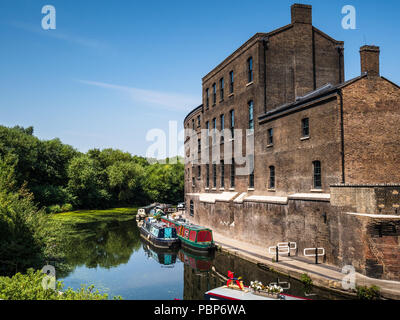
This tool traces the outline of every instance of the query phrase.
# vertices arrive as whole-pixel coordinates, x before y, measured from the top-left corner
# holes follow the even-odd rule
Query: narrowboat
[[[156,261],[163,267],[173,267],[173,266],[176,262],[177,258],[178,250],[177,248],[172,249],[168,248],[169,249],[163,249],[155,247],[150,243],[146,241],[141,239],[142,243],[142,246],[148,257],[150,257]]]
[[[235,279],[233,271],[228,271],[228,277],[220,275],[221,277],[226,279],[226,285],[207,291],[204,295],[204,299],[209,300],[309,300],[311,299],[304,298],[282,293],[285,290],[280,286],[274,283],[265,286],[260,282],[256,280],[251,282],[249,287],[244,285],[241,277]]]
[[[139,226],[140,233],[142,237],[149,242],[154,246],[160,248],[177,248],[180,244],[180,240],[177,235],[176,229],[162,222],[158,221],[152,217],[146,217],[143,221]]]
[[[178,238],[180,239],[182,247],[195,252],[198,254],[208,254],[213,253],[216,247],[213,240],[212,230],[211,229],[200,226],[186,222],[186,220],[182,219],[174,219],[163,216],[160,220],[170,226],[174,226],[177,232]]]
[[[227,286],[223,286],[207,291],[204,295],[204,300],[311,300],[304,298],[290,295],[281,293],[276,295],[277,296],[272,296],[257,294],[253,291],[248,289],[240,290],[234,289]]]

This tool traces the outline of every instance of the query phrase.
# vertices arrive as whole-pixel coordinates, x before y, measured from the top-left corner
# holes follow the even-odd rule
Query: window
[[[251,154],[249,157],[250,174],[249,175],[249,188],[253,189],[254,187],[254,158]]]
[[[230,175],[230,180],[231,188],[234,188],[235,186],[235,165],[234,158],[232,158],[231,170]]]
[[[202,152],[201,151],[201,139],[198,139],[198,153]]]
[[[206,92],[206,109],[210,108],[209,107],[209,90],[207,87]]]
[[[253,101],[250,101],[248,106],[249,110],[249,128],[250,130],[254,130],[254,125],[253,112],[254,110]]]
[[[210,184],[209,181],[210,183],[209,176],[209,164],[206,164],[206,186],[208,189]]]
[[[201,117],[200,114],[197,118],[197,124],[199,128],[201,125]]]
[[[213,121],[213,132],[212,134],[213,144],[217,143],[216,142],[216,118],[213,118],[212,123]]]
[[[235,123],[234,114],[234,110],[231,110],[230,113],[230,125],[231,135],[233,139],[234,137],[234,129]]]
[[[207,136],[209,136],[209,121],[207,121],[206,124]]]
[[[220,169],[220,184],[221,188],[224,188],[224,174],[225,176],[224,160],[221,160]]]
[[[304,119],[303,118],[301,122],[302,124],[302,137],[309,137],[309,118],[305,118]]]
[[[321,162],[319,161],[314,161],[313,164],[314,177],[313,180],[314,189],[321,189],[322,187],[321,170]]]
[[[213,87],[213,103],[215,106],[216,102],[216,84],[214,83],[212,87]]]
[[[192,127],[194,131],[195,129],[195,122],[193,118],[192,120]]]
[[[273,128],[269,128],[267,132],[267,144],[269,145],[273,145]]]
[[[192,187],[195,187],[195,179],[196,178],[192,177]]]
[[[230,78],[230,93],[233,93],[234,91],[234,74],[232,70],[229,74]]]
[[[200,181],[201,177],[201,165],[199,165],[198,168],[198,178]]]
[[[190,215],[193,216],[194,216],[194,204],[192,199],[190,202]]]
[[[220,81],[220,99],[221,101],[224,100],[224,78],[221,78]]]
[[[274,166],[270,166],[269,169],[269,189],[275,189],[275,168]]]
[[[224,141],[224,137],[223,133],[224,135],[223,129],[224,131],[224,115],[223,113],[220,117],[221,133],[221,143],[225,142]]]
[[[248,72],[248,81],[249,83],[253,81],[253,61],[252,57],[250,57],[247,62]]]
[[[213,187],[216,188],[217,174],[217,167],[215,163],[213,165]]]

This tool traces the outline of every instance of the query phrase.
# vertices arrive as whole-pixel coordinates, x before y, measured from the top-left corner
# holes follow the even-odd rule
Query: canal
[[[141,239],[134,215],[128,212],[110,213],[105,212],[89,215],[83,213],[59,215],[58,219],[68,221],[68,236],[65,242],[66,263],[57,273],[57,279],[63,281],[65,288],[79,289],[83,285],[93,285],[102,293],[107,293],[109,297],[120,296],[124,299],[141,300],[171,300],[175,299],[196,300],[203,300],[204,293],[209,290],[225,284],[228,271],[234,272],[236,277],[242,276],[245,285],[249,285],[250,281],[257,280],[264,284],[278,283],[285,289],[284,293],[314,299],[346,299],[346,297],[328,291],[313,287],[307,288],[300,281],[277,274],[240,258],[221,252],[216,252],[214,256],[205,258],[194,255],[181,249],[173,251],[160,251]]]

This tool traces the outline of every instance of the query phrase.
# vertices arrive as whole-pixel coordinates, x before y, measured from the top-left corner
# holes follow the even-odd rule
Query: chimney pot
[[[369,76],[379,76],[380,74],[380,63],[379,59],[380,53],[380,48],[377,46],[367,45],[360,47],[360,52],[361,72],[362,74],[366,72]]]
[[[299,4],[293,4],[291,7],[291,24],[295,23],[312,24],[312,7],[311,5]]]

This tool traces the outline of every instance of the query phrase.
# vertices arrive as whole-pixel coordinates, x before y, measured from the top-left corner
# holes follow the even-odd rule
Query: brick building
[[[312,25],[312,9],[310,5],[294,4],[291,8],[291,24],[268,33],[257,33],[203,78],[203,104],[188,114],[184,121],[187,132],[185,143],[186,156],[185,173],[185,197],[191,218],[194,222],[211,227],[216,231],[243,241],[269,247],[283,241],[295,241],[300,248],[317,246],[325,248],[327,262],[336,265],[352,264],[360,272],[372,277],[400,280],[400,161],[398,156],[400,149],[400,87],[379,75],[380,48],[375,46],[360,47],[361,75],[345,82],[344,75],[343,42],[333,39]],[[251,170],[244,174],[237,171],[250,163]],[[254,144],[254,151],[248,153],[246,148]]]

